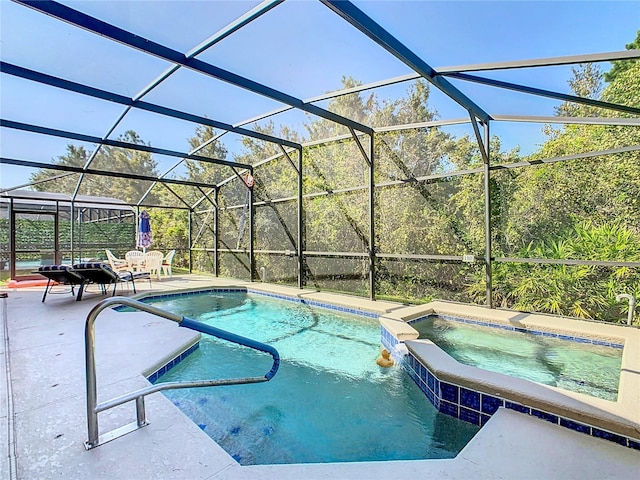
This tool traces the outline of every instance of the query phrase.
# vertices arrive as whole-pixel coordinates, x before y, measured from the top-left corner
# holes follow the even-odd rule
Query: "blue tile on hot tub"
[[[441,398],[450,402],[459,403],[459,387],[444,382],[440,382],[440,386]]]
[[[468,409],[461,406],[459,409],[459,418],[462,420],[475,425],[480,425],[480,413],[474,410]]]
[[[414,356],[410,354],[409,355],[408,362],[411,369],[415,369],[416,361]]]
[[[504,406],[504,401],[500,398],[499,398],[484,394],[482,394],[481,407],[482,412],[490,415],[496,412],[500,407]]]
[[[435,400],[434,393],[430,390],[429,390],[425,393],[427,393],[427,397],[432,404],[435,404]]]
[[[427,371],[426,367],[421,364],[420,365],[420,377],[426,384],[427,380]]]
[[[631,448],[638,450],[640,450],[640,442],[629,439],[628,442],[628,446]]]
[[[569,429],[583,433],[590,434],[591,427],[565,418],[560,418],[560,425]]]
[[[460,388],[460,405],[469,408],[479,411],[480,409],[480,393],[470,390],[464,388]]]
[[[595,437],[601,438],[626,446],[627,442],[626,438],[616,434],[598,429],[594,427],[592,429],[592,435]]]
[[[480,425],[481,427],[485,425],[491,418],[491,416],[483,414],[480,414],[480,420],[481,424]]]
[[[444,401],[441,401],[440,404],[439,409],[441,412],[454,417],[458,418],[458,406],[455,404]]]
[[[425,384],[422,380],[418,381],[418,385],[420,389],[423,393],[427,394],[428,390],[426,383]]]
[[[427,383],[428,387],[432,390],[434,390],[435,382],[435,377],[430,373],[432,372],[427,372]]]
[[[505,407],[522,413],[530,414],[530,408],[519,404],[507,401],[505,401]]]
[[[558,424],[558,420],[559,420],[558,416],[545,412],[531,408],[531,415],[542,419],[551,423],[553,423]]]

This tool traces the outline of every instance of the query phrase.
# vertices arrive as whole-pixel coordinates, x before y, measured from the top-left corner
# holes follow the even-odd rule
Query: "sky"
[[[448,66],[618,51],[633,40],[640,27],[640,0],[568,1],[396,1],[354,1],[356,5],[434,69]],[[202,53],[197,58],[304,100],[340,88],[343,75],[367,83],[408,74],[411,70],[319,2],[311,0],[288,0]],[[171,65],[167,62],[87,32],[10,1],[0,0],[0,55],[3,61],[130,97],[136,95]],[[62,1],[78,10],[184,53],[185,53],[260,3],[253,1]],[[0,74],[0,114],[2,118],[101,137],[105,136],[124,110],[122,106]],[[145,96],[143,100],[234,124],[283,106],[278,102],[182,68]],[[194,134],[194,124],[132,109],[108,137],[114,138],[131,128],[153,146],[184,152],[189,150],[187,139]],[[522,94],[507,93],[455,81],[451,82],[490,114],[553,115],[556,102]],[[1,156],[47,163],[64,153],[68,140],[0,128],[0,152]],[[494,78],[567,93],[571,67],[552,67],[485,74]],[[521,145],[523,153],[529,153],[544,141],[540,125],[492,123],[492,133],[505,138],[505,148]],[[433,87],[430,102],[442,119],[461,118],[466,113]],[[0,189],[28,182],[32,169],[0,165]],[[309,118],[298,111],[271,118],[277,124],[300,125]],[[407,84],[377,90],[379,100],[393,99],[406,93]],[[239,135],[226,135],[225,143],[230,152],[240,151]],[[167,169],[177,160],[158,156],[159,171]],[[601,65],[606,72],[610,64]]]

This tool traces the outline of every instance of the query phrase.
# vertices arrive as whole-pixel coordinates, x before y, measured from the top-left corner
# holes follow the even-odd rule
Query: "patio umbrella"
[[[146,252],[146,248],[152,244],[152,237],[149,214],[143,210],[140,214],[139,218],[138,239],[137,245],[143,249],[143,252]]]

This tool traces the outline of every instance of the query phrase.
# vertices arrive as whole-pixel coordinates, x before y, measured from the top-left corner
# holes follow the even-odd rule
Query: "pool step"
[[[275,463],[293,463],[293,456],[282,450],[282,446],[279,441],[277,448],[270,447],[274,441],[274,437],[281,433],[279,422],[282,413],[277,411],[277,406],[268,406],[259,410],[243,412],[243,405],[239,404],[236,399],[232,402],[227,400],[226,396],[206,395],[200,394],[182,398],[174,403],[195,423],[210,437],[220,445],[237,461],[243,465],[255,465],[259,460],[261,451],[268,449],[270,453],[270,458],[273,458],[273,450],[281,452],[280,458],[276,459]]]

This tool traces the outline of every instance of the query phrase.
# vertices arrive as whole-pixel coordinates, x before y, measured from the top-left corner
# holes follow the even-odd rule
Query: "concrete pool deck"
[[[0,301],[0,320],[3,339],[0,357],[0,422],[0,440],[7,449],[0,462],[0,477],[10,479],[229,479],[290,479],[485,478],[523,479],[528,478],[636,478],[640,476],[640,452],[504,409],[497,412],[455,459],[434,460],[241,467],[224,451],[160,393],[146,397],[146,411],[150,425],[89,451],[84,450],[83,442],[87,440],[84,353],[84,324],[89,311],[105,297],[89,291],[80,303],[69,295],[49,295],[45,304],[41,302],[42,291],[40,287],[14,290],[2,289],[9,297]],[[149,370],[195,339],[195,334],[168,321],[143,313],[118,313],[108,310],[100,315],[96,324],[98,400],[103,401],[149,384],[141,374]],[[154,281],[152,290],[146,282],[138,286],[142,292],[158,293],[165,291],[237,285],[389,314],[400,309],[402,305],[284,287],[191,275],[177,275],[173,278]],[[101,434],[135,420],[135,406],[129,403],[99,415]]]

